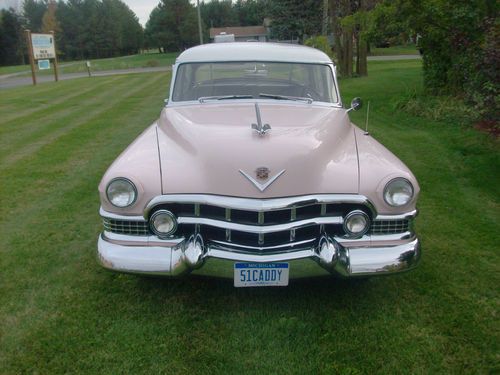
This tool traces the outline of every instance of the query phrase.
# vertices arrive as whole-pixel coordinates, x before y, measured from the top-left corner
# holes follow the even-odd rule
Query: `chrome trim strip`
[[[229,248],[239,248],[243,249],[252,250],[264,251],[269,250],[280,249],[289,247],[291,248],[312,243],[318,239],[314,238],[312,239],[295,242],[286,243],[281,245],[270,246],[260,247],[244,245],[230,242],[226,242],[217,240],[211,240],[210,242],[219,244],[225,246]]]
[[[376,215],[376,209],[366,196],[355,194],[323,194],[261,199],[257,198],[248,198],[200,194],[170,194],[155,197],[148,203],[144,211],[144,218],[148,218],[152,208],[160,204],[175,203],[193,203],[220,206],[218,207],[252,211],[267,211],[285,209],[289,209],[293,207],[301,207],[314,204],[328,204],[343,203],[362,204],[367,206],[375,217]]]
[[[405,213],[393,215],[377,215],[374,220],[374,221],[381,220],[407,220],[414,219],[418,214],[418,210],[416,209]]]
[[[376,243],[378,241],[394,241],[407,240],[415,237],[415,233],[414,233],[410,231],[407,231],[402,233],[388,234],[372,234],[370,235],[372,243]]]
[[[262,192],[265,190],[285,172],[286,170],[284,169],[279,172],[273,177],[271,178],[266,182],[262,184],[258,182],[258,181],[254,179],[247,173],[240,169],[239,172],[251,182],[258,190]]]
[[[415,232],[407,231],[402,233],[388,234],[366,234],[361,237],[357,238],[352,238],[337,236],[333,236],[333,239],[337,242],[343,245],[355,245],[359,243],[368,243],[372,244],[376,247],[377,242],[386,242],[406,240],[412,239],[416,237]]]
[[[264,226],[241,224],[213,219],[192,217],[180,217],[177,219],[179,224],[198,224],[211,226],[220,228],[252,233],[261,234],[285,231],[298,228],[309,225],[334,224],[342,224],[343,221],[342,217],[322,217],[303,220],[281,224]]]
[[[316,259],[317,255],[313,249],[308,249],[291,252],[287,253],[271,254],[253,254],[239,253],[229,252],[216,246],[212,246],[208,245],[208,249],[204,257],[213,257],[221,259],[227,259],[235,261],[258,262],[279,262],[305,258],[311,257]]]
[[[102,233],[102,237],[106,240],[114,243],[118,243],[122,244],[126,246],[132,244],[132,243],[136,244],[140,243],[142,247],[143,246],[164,246],[168,247],[175,246],[181,243],[185,240],[184,237],[163,239],[153,235],[147,236],[135,236],[120,234],[115,233],[104,230]]]
[[[101,205],[99,212],[99,215],[104,218],[127,221],[136,221],[145,222],[148,220],[145,220],[143,216],[129,216],[111,213],[104,210]]]

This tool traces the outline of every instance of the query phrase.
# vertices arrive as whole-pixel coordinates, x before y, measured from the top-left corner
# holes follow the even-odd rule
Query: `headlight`
[[[176,231],[177,227],[177,221],[174,215],[170,211],[164,210],[159,210],[152,215],[150,219],[150,225],[151,229],[154,233],[160,237],[168,236],[172,234]]]
[[[355,237],[360,237],[364,235],[368,231],[370,224],[370,220],[367,214],[360,210],[356,210],[349,213],[344,219],[344,230],[347,235]]]
[[[392,180],[385,186],[384,191],[384,198],[385,202],[391,206],[403,206],[410,202],[413,197],[414,193],[413,187],[409,181],[403,178],[397,178]]]
[[[132,182],[127,179],[123,178],[116,178],[111,181],[108,185],[106,190],[106,194],[108,199],[114,206],[123,208],[132,205],[135,201],[137,197],[137,192],[136,188]]]

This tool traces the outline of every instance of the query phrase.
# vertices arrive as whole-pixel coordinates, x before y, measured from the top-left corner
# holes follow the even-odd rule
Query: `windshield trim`
[[[312,65],[321,65],[329,68],[333,83],[333,92],[335,93],[337,100],[332,102],[314,101],[310,104],[326,104],[329,106],[342,107],[342,103],[337,80],[335,67],[333,63],[313,62],[278,61],[271,61],[260,59],[254,59],[250,60],[217,60],[195,61],[189,62],[189,61],[178,63],[177,61],[173,66],[173,73],[169,93],[169,97],[167,105],[200,104],[199,100],[179,101],[174,101],[173,96],[174,90],[177,83],[177,73],[182,65],[189,64],[220,63],[243,63],[247,62],[270,63],[297,64]],[[228,103],[236,101],[240,102],[248,100],[251,101],[257,101],[262,102],[262,98],[255,98],[251,99],[233,99],[225,100],[224,103]],[[282,103],[286,101],[275,99],[264,99],[264,102],[278,101]],[[220,103],[220,101],[209,101],[204,104]]]

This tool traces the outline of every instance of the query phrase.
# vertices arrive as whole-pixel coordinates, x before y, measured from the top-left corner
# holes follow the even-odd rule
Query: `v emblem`
[[[278,178],[285,172],[285,169],[281,171],[273,177],[271,178],[266,182],[262,184],[257,181],[247,173],[240,169],[239,172],[244,176],[251,182],[262,192],[268,187]]]

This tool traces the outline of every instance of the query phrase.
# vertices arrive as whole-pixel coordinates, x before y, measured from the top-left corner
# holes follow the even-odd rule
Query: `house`
[[[239,27],[232,27],[210,28],[210,38],[213,42],[216,36],[221,34],[226,35],[234,35],[235,42],[255,41],[264,42],[268,41],[269,37],[269,29],[264,26],[243,26]]]

